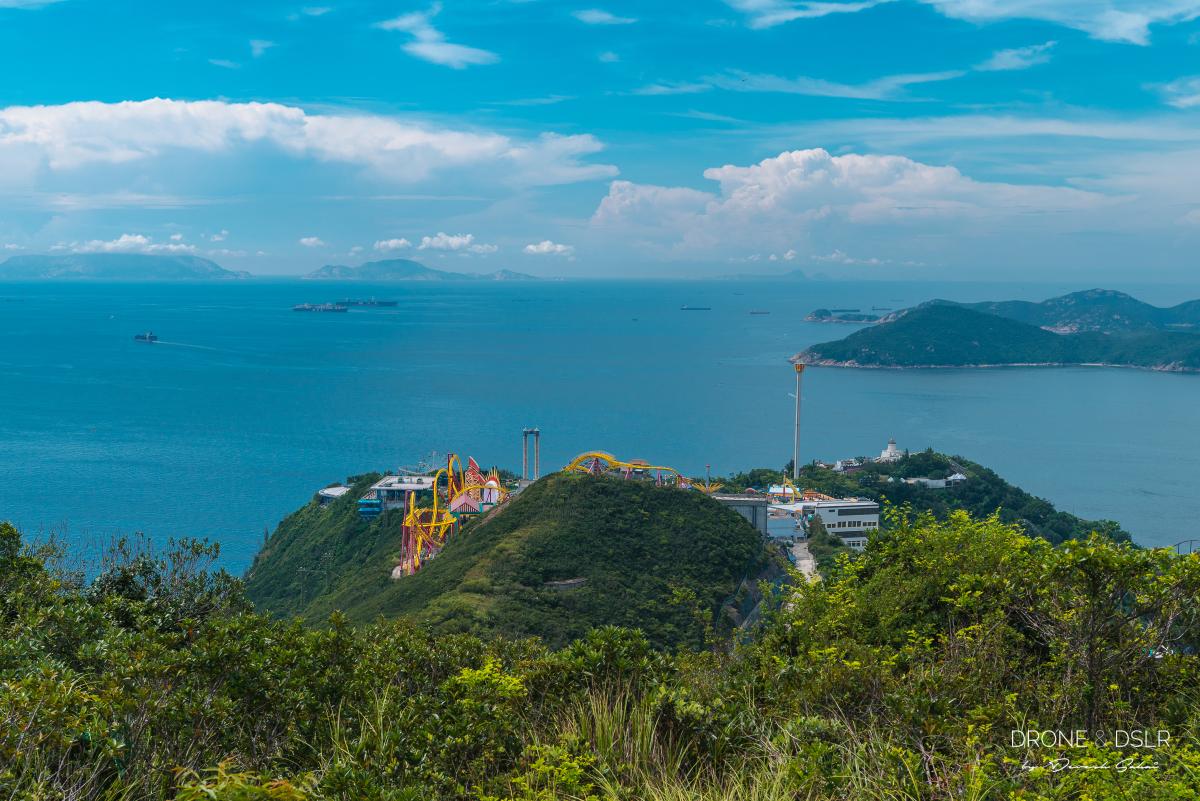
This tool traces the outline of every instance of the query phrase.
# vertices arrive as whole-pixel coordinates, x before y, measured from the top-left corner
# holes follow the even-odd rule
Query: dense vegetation
[[[928,512],[943,520],[953,511],[966,511],[979,519],[997,513],[1002,522],[1019,524],[1025,533],[1059,543],[1066,539],[1085,537],[1096,530],[1117,541],[1129,541],[1129,534],[1112,521],[1089,521],[1056,509],[1050,502],[1037,497],[1006,481],[992,470],[960,456],[950,456],[928,450],[910,454],[898,462],[879,463],[863,458],[859,472],[844,474],[815,464],[803,465],[800,485],[837,497],[861,497],[881,501],[897,507],[908,507],[919,513]],[[731,490],[762,489],[781,482],[790,472],[790,464],[781,471],[761,468],[720,479]],[[962,472],[968,480],[960,485],[937,489],[903,482],[909,478],[944,478],[956,472]]]
[[[640,633],[607,627],[553,651],[535,641],[433,633],[403,621],[351,627],[337,614],[315,629],[248,612],[235,580],[198,571],[209,551],[193,543],[164,557],[135,556],[109,565],[99,581],[84,587],[20,546],[16,530],[0,525],[0,797],[91,800],[300,799],[521,799],[699,799],[757,801],[792,799],[1071,799],[1161,801],[1197,798],[1200,770],[1199,612],[1200,556],[1141,550],[1099,538],[1053,546],[999,522],[956,513],[946,520],[894,518],[858,560],[843,561],[822,581],[789,587],[754,639],[670,654],[654,650]],[[1087,730],[1078,747],[1013,744],[1012,730]],[[1169,733],[1161,748],[1121,748],[1112,743],[1115,730]]]
[[[389,579],[400,543],[400,512],[389,513],[373,524],[358,520],[354,501],[373,477],[362,477],[345,497],[324,507],[314,502],[287,518],[267,543],[248,574],[249,595],[260,609],[317,622],[338,609],[354,622],[366,622],[380,615],[411,617],[429,624],[434,631],[537,636],[557,647],[599,625],[613,624],[641,627],[655,646],[698,645],[703,641],[704,627],[745,581],[781,572],[756,530],[739,515],[700,493],[655,486],[652,482],[610,480],[581,475],[556,474],[540,480],[491,515],[468,526],[416,575],[397,580]]]
[[[1112,334],[1090,331],[1079,333],[1057,334],[1030,324],[957,305],[937,303],[916,307],[888,322],[854,332],[840,341],[816,344],[796,356],[800,362],[833,366],[890,367],[945,367],[968,366],[1102,364],[1188,371],[1200,370],[1200,337],[1196,334],[1154,330]]]

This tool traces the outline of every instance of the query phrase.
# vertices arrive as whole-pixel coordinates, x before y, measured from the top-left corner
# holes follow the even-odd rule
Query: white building
[[[808,527],[811,521],[819,519],[830,534],[840,537],[846,546],[856,551],[863,551],[869,535],[879,528],[880,506],[875,501],[852,498],[845,499],[807,500],[784,504],[776,504],[771,507],[773,512],[786,514],[796,519],[798,528],[807,536]]]
[[[335,485],[318,490],[319,503],[323,505],[331,502],[341,497],[350,491],[350,487],[342,485]]]
[[[900,460],[904,457],[904,453],[898,449],[894,438],[890,438],[885,448],[876,460],[877,462],[886,463],[896,462]]]

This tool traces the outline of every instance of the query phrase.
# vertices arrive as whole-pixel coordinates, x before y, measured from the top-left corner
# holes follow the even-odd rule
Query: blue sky
[[[911,0],[800,2],[789,0],[694,0],[688,3],[484,0],[434,3],[158,3],[0,0],[0,232],[2,255],[55,252],[190,252],[257,274],[296,274],[322,265],[400,256],[448,269],[588,276],[817,272],[836,277],[1177,281],[1193,281],[1200,225],[1200,0]]]

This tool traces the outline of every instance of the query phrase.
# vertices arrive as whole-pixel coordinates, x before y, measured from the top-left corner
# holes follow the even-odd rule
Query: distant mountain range
[[[208,259],[190,255],[166,255],[100,253],[96,254],[34,255],[12,256],[0,264],[0,280],[98,280],[131,281],[222,280],[248,278],[249,273],[226,270]]]
[[[1137,367],[1169,371],[1200,372],[1200,333],[1190,333],[1200,327],[1200,301],[1192,301],[1168,308],[1151,306],[1122,293],[1106,290],[1089,290],[1037,303],[1016,301],[963,304],[937,300],[885,316],[876,325],[855,332],[841,340],[814,345],[793,357],[796,362],[826,366],[899,368],[904,367],[959,367],[1093,365]]]
[[[484,274],[452,272],[431,268],[413,260],[403,259],[390,259],[363,263],[356,267],[341,265],[326,265],[304,276],[307,280],[414,281],[515,281],[538,280],[535,276],[504,270]]]

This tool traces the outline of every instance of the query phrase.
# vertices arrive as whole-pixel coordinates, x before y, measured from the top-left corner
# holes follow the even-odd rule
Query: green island
[[[360,476],[332,503],[315,500],[281,522],[244,580],[216,568],[217,546],[185,540],[160,549],[117,546],[91,578],[65,568],[59,548],[24,542],[15,527],[0,523],[0,793],[9,798],[74,799],[497,801],[880,799],[1195,799],[1200,782],[1200,696],[1195,692],[1200,645],[1200,554],[1137,548],[1116,525],[1068,516],[970,461],[925,450],[886,463],[863,459],[854,472],[806,464],[799,483],[808,490],[884,500],[884,522],[862,553],[851,553],[819,524],[809,533],[820,577],[803,577],[744,518],[706,493],[603,475],[558,473],[541,479],[466,526],[418,573],[395,580],[388,574],[398,545],[395,513],[362,521],[352,500],[378,476]],[[762,468],[722,478],[726,493],[770,485],[788,472]],[[949,471],[967,480],[941,486]]]
[[[1179,372],[1200,372],[1200,334],[1188,332],[1193,323],[1179,322],[1188,318],[1179,309],[1195,311],[1195,303],[1176,306],[1171,315],[1134,325],[1128,317],[1084,303],[1076,305],[1068,315],[1056,304],[1050,312],[1036,304],[984,304],[987,308],[935,301],[890,315],[872,327],[861,329],[840,340],[813,345],[792,358],[796,362],[818,366],[884,368],[1036,366],[1086,365],[1132,367]],[[1033,320],[1033,323],[1000,314],[1001,309]]]

